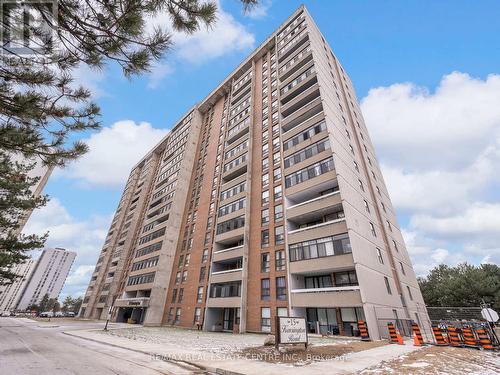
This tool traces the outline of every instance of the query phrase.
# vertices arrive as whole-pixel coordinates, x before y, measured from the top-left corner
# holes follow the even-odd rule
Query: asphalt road
[[[34,321],[20,318],[0,318],[0,375],[18,375],[71,374],[94,375],[128,375],[191,374],[198,373],[169,362],[154,359],[150,356],[132,351],[93,342],[65,335],[62,331],[103,328],[103,323],[97,322],[72,321],[68,319],[52,319],[50,323]],[[116,325],[110,323],[110,328]]]

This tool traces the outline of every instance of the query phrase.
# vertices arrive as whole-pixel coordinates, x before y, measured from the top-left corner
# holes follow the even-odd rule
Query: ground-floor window
[[[264,332],[270,332],[271,330],[271,313],[270,308],[261,308],[261,330]]]

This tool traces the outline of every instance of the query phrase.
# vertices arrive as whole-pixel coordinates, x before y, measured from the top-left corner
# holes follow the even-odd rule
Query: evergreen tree
[[[26,176],[32,165],[28,162],[13,162],[13,156],[19,157],[23,160],[39,160],[47,166],[63,166],[68,162],[76,159],[87,151],[87,146],[78,140],[71,143],[77,133],[98,129],[100,125],[100,109],[91,99],[90,90],[74,84],[74,71],[81,66],[87,66],[93,69],[101,69],[109,62],[118,64],[126,77],[148,72],[154,62],[162,58],[172,47],[172,35],[167,26],[150,28],[150,20],[166,14],[174,31],[190,34],[205,26],[209,29],[216,21],[217,2],[213,0],[120,0],[111,1],[54,0],[55,8],[47,6],[47,2],[33,0],[28,3],[29,11],[25,13],[24,23],[17,23],[8,17],[24,6],[14,2],[4,9],[2,24],[4,40],[0,44],[0,271],[0,283],[12,282],[15,275],[5,270],[25,259],[27,250],[42,248],[47,236],[19,235],[23,213],[46,204],[46,197],[36,197],[31,191],[37,180]],[[258,0],[240,0],[246,10]],[[15,40],[15,35],[22,35],[24,39],[19,42]]]
[[[43,312],[48,311],[49,305],[49,298],[48,294],[45,294],[42,298],[42,299],[39,304],[39,308],[38,312]]]

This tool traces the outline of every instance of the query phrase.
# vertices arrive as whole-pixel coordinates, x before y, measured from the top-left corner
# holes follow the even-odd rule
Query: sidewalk
[[[314,362],[305,366],[295,366],[288,364],[277,364],[260,361],[229,352],[205,350],[180,346],[174,342],[170,343],[148,342],[131,339],[103,333],[95,330],[87,330],[85,331],[66,331],[65,334],[147,354],[152,356],[152,360],[164,360],[187,363],[208,371],[224,374],[247,374],[270,375],[285,372],[289,375],[316,374],[350,374],[378,364],[412,352],[419,349],[408,342],[404,346],[396,345],[387,345],[355,353],[351,353],[334,360]]]

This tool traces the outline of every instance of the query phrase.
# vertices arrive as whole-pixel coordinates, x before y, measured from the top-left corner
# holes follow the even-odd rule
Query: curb
[[[244,374],[231,371],[221,368],[204,366],[188,361],[181,361],[177,360],[169,359],[168,355],[164,355],[156,353],[144,351],[102,341],[92,338],[84,337],[68,332],[61,332],[64,334],[70,336],[97,343],[131,351],[147,355],[154,355],[159,357],[164,361],[174,364],[187,370],[194,370],[193,367],[198,370],[200,370],[210,374],[225,375],[244,375]]]

